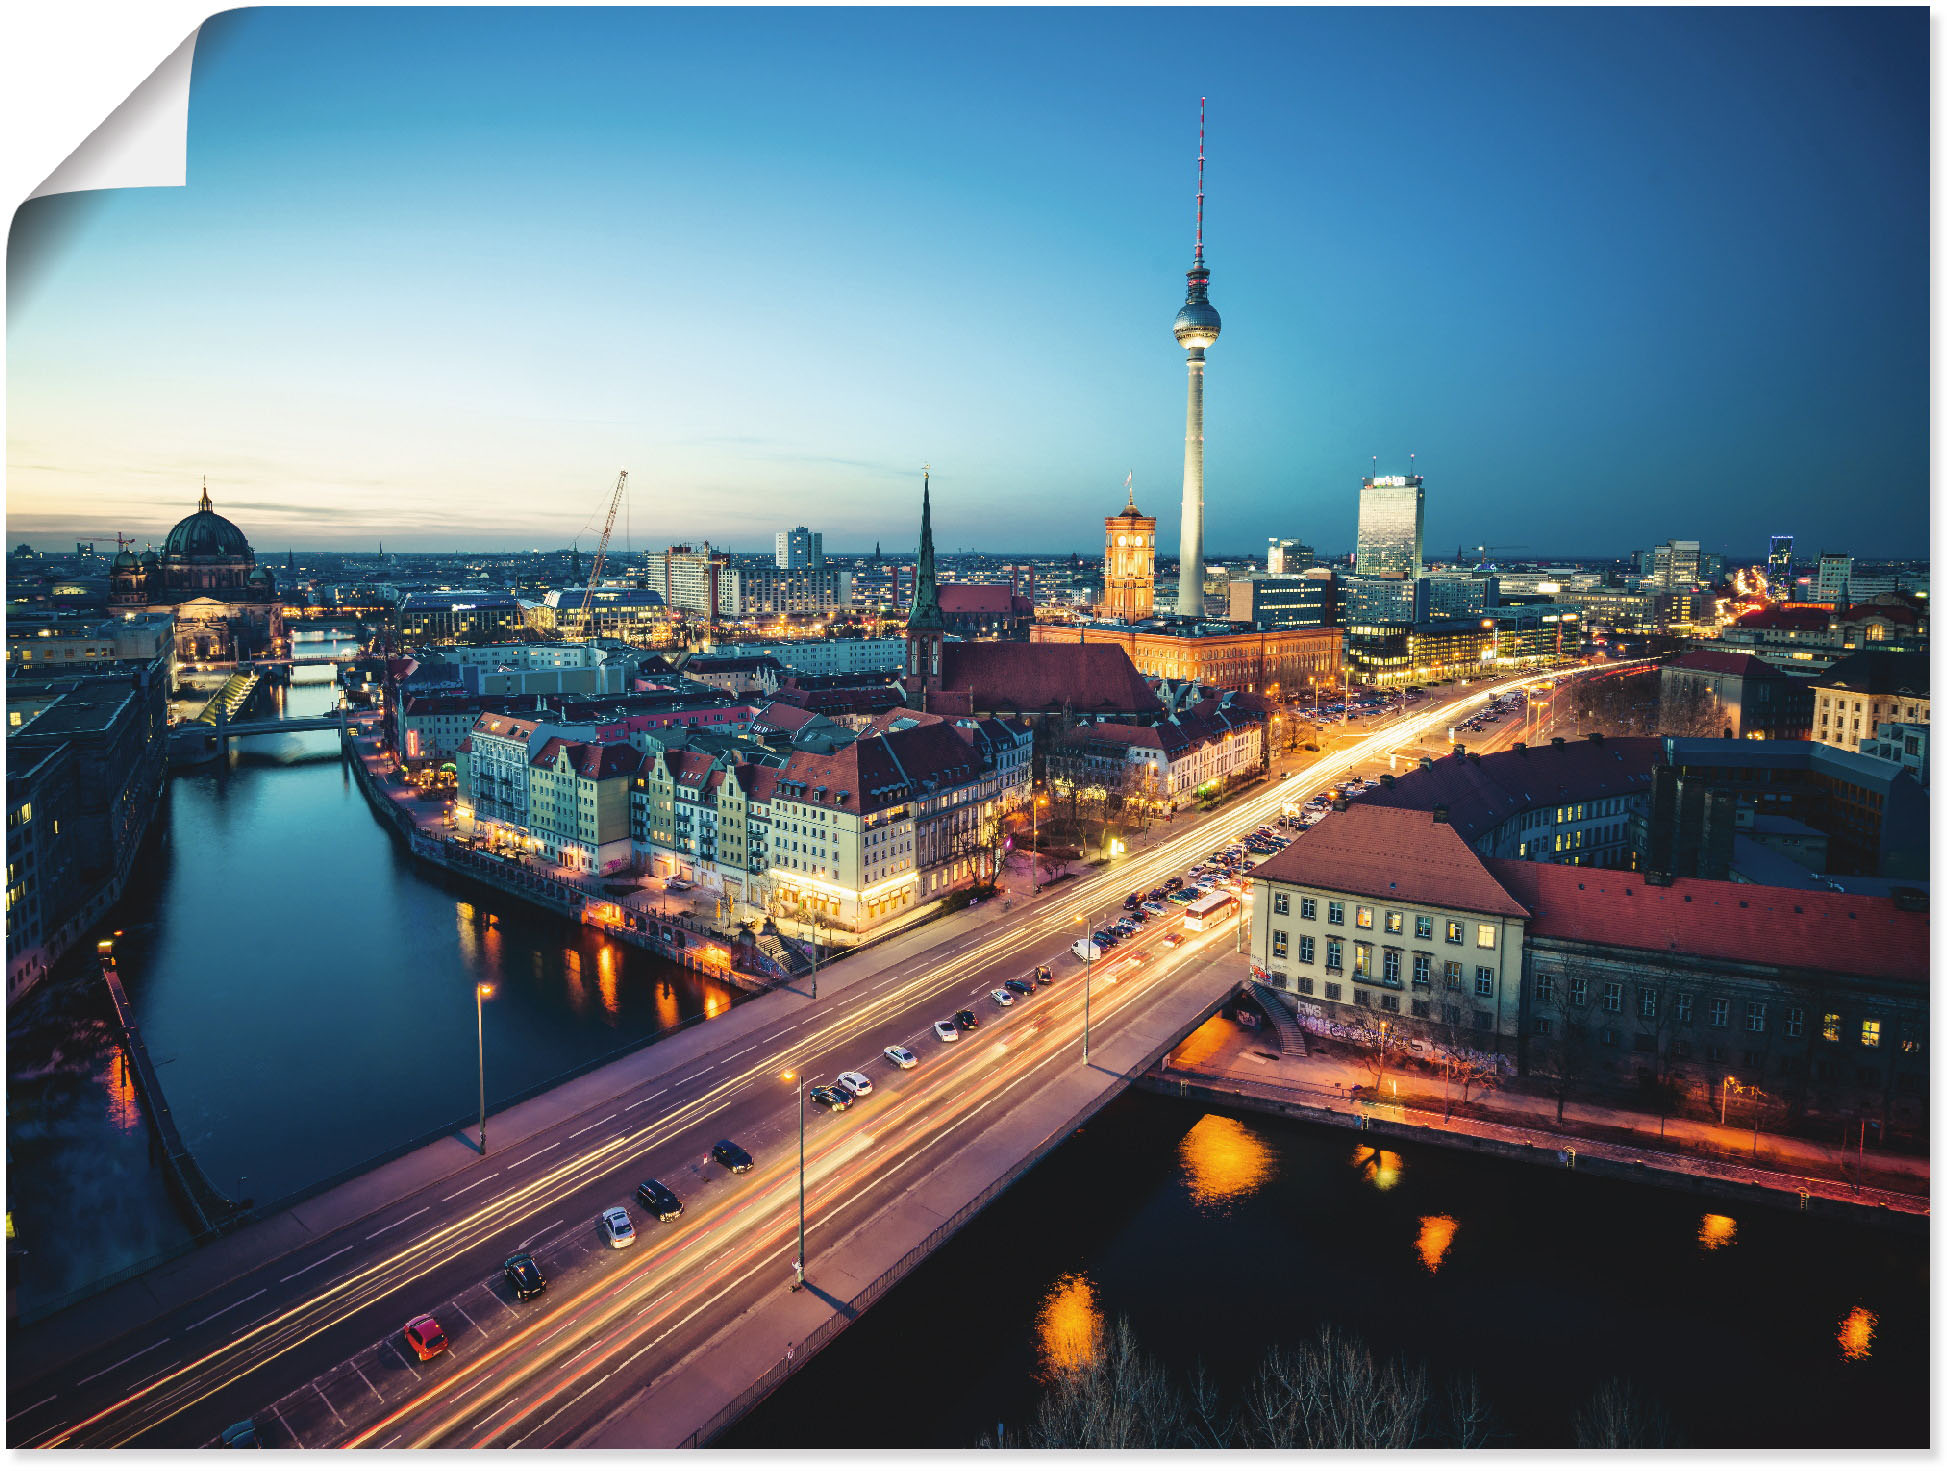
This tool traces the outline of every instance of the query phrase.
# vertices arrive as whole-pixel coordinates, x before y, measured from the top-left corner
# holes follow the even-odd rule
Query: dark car
[[[1167,887],[1158,887],[1147,892],[1146,899],[1151,902],[1158,902],[1166,898],[1169,891]]]
[[[1033,993],[1035,987],[1033,981],[1029,979],[1010,979],[1005,983],[1008,990],[1018,995],[1025,996]]]
[[[734,1174],[746,1173],[752,1168],[753,1162],[752,1156],[740,1146],[728,1140],[723,1140],[714,1145],[711,1153],[711,1157]]]
[[[683,1211],[682,1203],[673,1191],[659,1181],[651,1179],[642,1183],[637,1187],[636,1196],[641,1205],[652,1215],[660,1221],[668,1221],[679,1217]]]
[[[1182,880],[1181,876],[1173,876],[1164,882],[1162,887],[1165,894],[1180,888],[1182,884]]]
[[[954,1019],[957,1025],[964,1030],[970,1030],[976,1028],[980,1025],[979,1019],[972,1010],[962,1010],[956,1014]]]
[[[1044,983],[1053,981],[1053,972],[1051,966],[1044,964],[1038,964],[1034,970],[1032,980]]]
[[[1132,910],[1139,906],[1144,896],[1140,893],[1132,893],[1125,898],[1122,907],[1126,910]]]
[[[1098,930],[1090,937],[1100,949],[1105,951],[1111,948],[1118,942],[1118,938],[1113,932],[1106,930]]]
[[[230,1426],[222,1432],[222,1442],[225,1448],[238,1448],[259,1449],[264,1448],[254,1420],[246,1419]]]
[[[546,1289],[547,1281],[533,1256],[526,1252],[519,1252],[505,1260],[504,1267],[505,1279],[517,1300],[526,1301],[538,1296]]]
[[[844,1111],[853,1101],[852,1095],[846,1090],[835,1086],[821,1085],[812,1087],[809,1091],[810,1100],[834,1112]]]

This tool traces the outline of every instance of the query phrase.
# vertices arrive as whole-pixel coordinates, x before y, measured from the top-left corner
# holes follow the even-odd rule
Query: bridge
[[[899,935],[820,969],[817,985],[795,980],[491,1116],[480,1151],[467,1120],[372,1172],[265,1215],[174,1274],[152,1273],[71,1309],[87,1318],[16,1344],[14,1445],[193,1446],[252,1409],[266,1443],[279,1446],[532,1445],[649,1446],[705,1443],[794,1372],[1017,1179],[1249,984],[1240,918],[1201,932],[1164,918],[1092,965],[1074,958],[1068,942],[1118,911],[1123,894],[1152,886],[1420,730],[1441,728],[1461,705],[1444,701],[1358,736],[1286,781],[1265,780],[1205,818],[1149,830],[1123,861]],[[645,1243],[627,1255],[608,1250],[593,1223],[652,1176],[683,1197],[683,1216],[666,1223],[634,1213]],[[422,1371],[398,1356],[399,1323],[407,1312],[431,1312],[456,1350]],[[847,1070],[867,1072],[873,1091],[844,1114],[809,1113],[801,1087]],[[515,1245],[536,1253],[552,1282],[542,1299],[516,1304],[503,1291],[498,1264]],[[1002,1007],[990,993],[1039,966],[1049,979]],[[748,1173],[731,1175],[711,1154],[727,1138],[755,1156]],[[932,1024],[964,1008],[981,1022],[945,1042]],[[918,1055],[910,1071],[888,1066],[882,1049],[897,1043]],[[155,1377],[170,1358],[188,1367]]]
[[[171,728],[170,759],[177,764],[198,764],[227,754],[230,740],[240,737],[291,734],[312,731],[343,731],[350,723],[350,711],[344,707],[318,715],[273,717],[230,721],[219,704],[214,719],[190,721]]]

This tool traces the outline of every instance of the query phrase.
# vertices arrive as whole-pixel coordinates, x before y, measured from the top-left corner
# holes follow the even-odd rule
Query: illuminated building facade
[[[1124,649],[1137,672],[1146,677],[1186,681],[1278,699],[1299,699],[1313,689],[1336,686],[1341,672],[1341,630],[1334,628],[1311,628],[1235,630],[1224,625],[1207,625],[1185,632],[1166,624],[1135,626],[1093,623],[1066,625],[1036,625],[1031,636],[1035,644],[1113,645]]]
[[[1424,502],[1423,476],[1373,476],[1364,478],[1360,498],[1354,571],[1361,577],[1418,579],[1423,567]]]
[[[1149,619],[1154,613],[1155,553],[1156,518],[1142,515],[1135,504],[1132,485],[1124,512],[1105,519],[1104,596],[1098,616],[1111,621],[1134,623]]]

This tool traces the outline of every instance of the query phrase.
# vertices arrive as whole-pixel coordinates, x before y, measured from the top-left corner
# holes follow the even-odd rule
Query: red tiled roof
[[[1446,906],[1513,917],[1525,917],[1529,911],[1506,890],[1451,825],[1433,822],[1431,813],[1356,803],[1344,811],[1331,813],[1252,871],[1252,877],[1367,895],[1371,897]]]
[[[940,583],[938,587],[938,602],[944,614],[991,614],[1012,616],[1032,614],[1032,604],[1026,597],[1017,595],[1009,585],[987,584]]]
[[[1067,705],[1079,713],[1151,713],[1161,708],[1156,696],[1120,644],[964,643],[948,642],[942,649],[942,688],[970,693],[972,710],[1056,712]]]
[[[1926,913],[1901,910],[1893,899],[1679,877],[1669,886],[1647,886],[1638,874],[1514,860],[1486,860],[1486,869],[1533,913],[1530,935],[1767,966],[1926,984],[1929,973],[1929,922]]]
[[[796,732],[818,718],[813,712],[795,704],[779,701],[774,701],[760,709],[752,721],[755,728],[785,732]]]
[[[589,780],[601,780],[621,776],[633,775],[640,767],[642,754],[629,744],[620,742],[583,744],[573,750],[571,757],[580,776]]]

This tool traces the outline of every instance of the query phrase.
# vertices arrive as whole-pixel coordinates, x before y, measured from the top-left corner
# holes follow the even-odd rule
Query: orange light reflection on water
[[[1390,1150],[1361,1146],[1355,1150],[1351,1161],[1360,1171],[1365,1180],[1379,1190],[1389,1190],[1396,1186],[1403,1170],[1403,1162],[1399,1154]]]
[[[1448,1214],[1420,1217],[1420,1231],[1415,1244],[1422,1264],[1430,1274],[1438,1271],[1451,1246],[1458,1227],[1457,1221]]]
[[[1183,1175],[1193,1203],[1204,1209],[1220,1208],[1245,1197],[1262,1186],[1274,1174],[1274,1158],[1270,1149],[1254,1131],[1234,1119],[1212,1114],[1204,1116],[1184,1137],[1178,1149]]]
[[[1733,1218],[1722,1214],[1706,1213],[1701,1218],[1697,1238],[1700,1245],[1704,1250],[1713,1251],[1735,1244],[1737,1232],[1737,1221]]]
[[[1099,1352],[1102,1332],[1102,1317],[1093,1283],[1084,1275],[1070,1273],[1059,1278],[1048,1291],[1037,1314],[1037,1339],[1044,1377],[1076,1372],[1091,1366]]]
[[[1837,1333],[1842,1359],[1855,1362],[1871,1355],[1873,1338],[1877,1323],[1877,1315],[1862,1306],[1854,1306],[1842,1322]]]
[[[604,941],[597,954],[597,984],[604,1009],[612,1017],[619,1015],[618,959],[612,944]]]
[[[101,1079],[106,1093],[107,1115],[110,1123],[121,1132],[131,1132],[142,1126],[143,1120],[133,1070],[123,1049],[117,1046],[111,1052]]]

